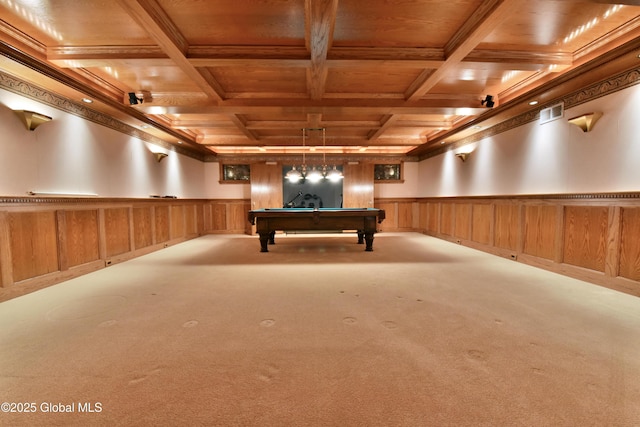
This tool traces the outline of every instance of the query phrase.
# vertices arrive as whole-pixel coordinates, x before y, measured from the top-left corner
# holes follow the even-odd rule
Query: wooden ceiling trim
[[[196,45],[188,47],[187,57],[193,61],[200,60],[233,59],[276,60],[310,60],[309,51],[306,47],[300,46],[257,46],[253,45],[249,46],[243,45],[230,46],[204,45]]]
[[[160,47],[176,64],[182,71],[200,87],[206,95],[215,100],[221,100],[225,97],[215,89],[220,87],[211,85],[212,81],[204,77],[189,61],[186,56],[188,49],[188,44],[180,32],[158,3],[154,0],[118,0],[118,2],[125,11],[148,32],[152,39],[156,41]]]
[[[372,141],[377,139],[384,134],[384,132],[393,126],[398,116],[389,115],[385,115],[380,122],[380,126],[376,129],[370,131],[366,138],[370,141]],[[415,145],[415,140],[413,144]]]
[[[46,52],[47,56],[47,60],[60,62],[60,66],[64,66],[64,61],[68,61],[71,64],[79,64],[79,66],[86,67],[85,63],[96,63],[100,64],[100,61],[109,60],[134,59],[165,59],[169,57],[159,46],[132,46],[128,45],[124,46],[113,46],[55,46],[47,48]]]
[[[503,63],[511,66],[519,64],[536,65],[573,65],[573,54],[569,52],[552,52],[530,51],[505,50],[491,49],[477,49],[472,51],[464,58],[462,62],[478,62]]]
[[[407,100],[416,100],[429,91],[448,73],[476,48],[498,25],[508,18],[516,7],[521,4],[522,0],[485,0],[477,10],[452,38],[445,48],[446,59],[444,64],[432,72],[423,73],[414,81],[405,95]]]
[[[11,40],[12,45],[18,46],[31,54],[43,57],[46,53],[46,46],[32,37],[19,30],[2,20],[0,20],[0,34],[3,34]]]
[[[311,99],[317,100],[322,98],[328,73],[328,69],[326,61],[329,49],[332,44],[338,5],[338,0],[305,0],[305,20],[307,24],[306,33],[306,45],[310,53],[311,65],[308,71],[308,89]]]
[[[246,121],[241,115],[237,114],[233,114],[229,115],[230,119],[236,126],[248,139],[254,143],[260,139],[256,134],[256,133],[246,127]]]
[[[164,114],[256,114],[275,115],[303,113],[308,114],[360,115],[375,114],[419,114],[428,115],[432,114],[441,115],[476,115],[486,112],[486,108],[478,106],[471,107],[466,102],[459,106],[451,105],[438,105],[438,103],[413,103],[396,105],[392,103],[385,105],[375,105],[376,100],[367,100],[375,104],[370,105],[364,102],[347,105],[322,105],[297,102],[292,102],[288,105],[279,105],[275,104],[267,105],[236,105],[230,104],[202,106],[180,105],[162,107]],[[158,107],[142,104],[136,109],[152,114]],[[303,100],[290,100],[294,101],[305,101]],[[463,108],[464,114],[460,113]]]

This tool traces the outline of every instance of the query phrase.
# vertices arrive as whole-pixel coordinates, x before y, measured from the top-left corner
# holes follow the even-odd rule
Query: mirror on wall
[[[335,182],[325,179],[315,182],[304,179],[297,182],[291,182],[285,178],[285,174],[293,167],[290,165],[283,166],[283,208],[341,208],[343,205],[343,187],[342,180]],[[342,172],[342,168],[338,166],[336,168]]]

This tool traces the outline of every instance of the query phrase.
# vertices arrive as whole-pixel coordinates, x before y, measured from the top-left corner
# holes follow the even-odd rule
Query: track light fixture
[[[142,104],[144,100],[143,98],[138,98],[134,92],[130,92],[129,94],[128,92],[129,102],[131,105]]]
[[[495,104],[493,100],[493,96],[489,95],[486,95],[485,99],[481,101],[481,105],[486,105],[486,107],[490,108],[494,107]]]
[[[146,90],[139,90],[135,92],[128,92],[128,98],[130,105],[142,104],[146,102],[152,102],[153,100],[152,96],[150,91]]]

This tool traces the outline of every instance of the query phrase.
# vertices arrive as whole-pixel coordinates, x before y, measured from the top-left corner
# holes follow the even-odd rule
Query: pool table
[[[259,235],[261,252],[268,252],[268,244],[275,244],[275,231],[334,231],[357,230],[359,244],[366,243],[365,251],[372,251],[373,241],[377,223],[381,223],[385,218],[385,211],[373,208],[275,208],[273,209],[264,209],[252,210],[248,212],[248,219],[250,223],[256,225],[256,231]]]

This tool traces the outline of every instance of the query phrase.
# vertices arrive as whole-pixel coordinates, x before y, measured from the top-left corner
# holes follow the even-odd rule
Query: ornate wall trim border
[[[119,132],[162,147],[166,149],[195,159],[203,162],[206,157],[170,144],[161,139],[126,124],[107,115],[89,108],[86,106],[72,101],[25,81],[0,71],[0,88],[4,89],[8,91],[34,100],[59,110],[76,116]]]
[[[48,205],[71,204],[89,204],[96,205],[114,203],[126,203],[130,204],[151,203],[183,204],[190,203],[205,203],[215,201],[227,201],[246,202],[246,199],[207,199],[189,198],[185,199],[173,198],[159,198],[155,197],[145,198],[112,198],[90,197],[58,197],[0,196],[0,211],[2,206],[21,205]],[[383,198],[376,198],[376,201],[400,201],[405,200],[413,202],[418,202],[428,200],[448,200],[452,201],[461,200],[557,200],[620,200],[624,199],[635,200],[640,200],[640,192],[616,192],[614,193],[575,193],[507,195],[485,196],[457,196],[435,197]]]
[[[419,200],[492,200],[560,200],[607,200],[614,199],[618,200],[623,199],[640,199],[640,192],[619,192],[614,193],[583,193],[533,194],[517,195],[473,196],[457,196],[435,197],[423,197],[417,199]]]

